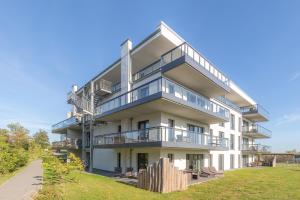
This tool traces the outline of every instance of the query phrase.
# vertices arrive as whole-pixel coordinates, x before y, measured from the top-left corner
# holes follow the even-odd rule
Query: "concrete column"
[[[131,58],[130,51],[132,48],[132,42],[128,39],[121,44],[121,92],[124,93],[131,90],[132,76],[132,63]]]
[[[94,128],[93,123],[94,125],[94,116],[91,116],[90,123],[90,164],[89,171],[92,172],[93,168],[93,141],[94,137],[93,136]],[[91,81],[90,87],[91,89],[90,110],[93,114],[94,112],[94,81]]]
[[[77,110],[75,105],[72,105],[72,116],[75,116],[77,114]],[[72,85],[72,93],[73,93],[77,92],[78,88],[77,85]]]

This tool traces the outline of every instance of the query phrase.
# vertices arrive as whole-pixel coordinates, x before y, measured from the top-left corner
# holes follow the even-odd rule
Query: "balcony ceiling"
[[[133,74],[139,71],[148,65],[154,62],[159,59],[160,59],[161,55],[170,50],[177,46],[176,45],[168,39],[159,33],[155,38],[153,35],[153,38],[145,43],[138,51],[134,51],[132,55],[132,72]]]
[[[71,125],[67,127],[58,128],[56,129],[52,129],[52,133],[57,134],[67,134],[67,129],[68,129],[76,131],[81,130],[81,125],[80,127],[77,123],[76,125]]]
[[[193,120],[198,121],[209,124],[214,123],[224,122],[225,120],[217,116],[195,109],[192,108],[188,106],[185,106],[179,103],[163,98],[159,98],[159,99],[148,102],[138,105],[126,108],[127,109],[120,109],[120,111],[113,112],[112,114],[103,115],[103,116],[98,118],[99,121],[118,121],[124,118],[132,117],[136,117],[140,115],[143,115],[158,112],[163,112],[171,114],[177,116],[182,117]]]
[[[178,62],[174,61],[173,62],[168,64],[169,65],[174,65],[172,66],[166,66],[168,69],[164,73],[164,75],[189,88],[195,91],[208,97],[214,97],[224,95],[228,93],[228,90],[219,84],[218,81],[213,81],[214,77],[208,73],[206,73],[203,69],[203,72],[202,72],[198,70],[190,64],[186,62],[186,61],[183,56],[182,58],[177,59]]]

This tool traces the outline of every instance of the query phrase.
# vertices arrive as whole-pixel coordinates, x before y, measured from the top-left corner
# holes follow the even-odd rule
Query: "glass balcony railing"
[[[196,50],[188,44],[184,43],[167,52],[161,56],[160,60],[159,60],[148,66],[144,68],[135,74],[133,76],[133,81],[136,81],[148,75],[157,71],[163,66],[183,56],[188,56],[194,61],[202,67],[225,85],[229,86],[229,79],[215,67],[212,65],[210,61],[209,61]]]
[[[211,62],[209,61],[196,50],[188,44],[184,43],[162,55],[161,60],[161,64],[162,66],[171,62],[183,56],[188,56],[192,59],[198,64],[211,74],[220,81],[224,83],[225,85],[229,86],[229,79],[214,66],[213,66]]]
[[[228,148],[228,138],[222,138],[215,136],[211,136],[206,134],[194,132],[178,129],[167,127],[163,127],[154,127],[141,130],[137,130],[118,133],[108,134],[96,136],[94,139],[94,145],[102,145],[131,144],[136,143],[159,142],[182,143],[194,144],[196,145],[207,146],[207,148],[214,147]]]
[[[150,74],[151,74],[157,71],[161,68],[161,63],[159,59],[158,61],[156,61],[148,66],[139,71],[132,76],[132,80],[135,81],[136,81],[149,75]]]
[[[266,153],[271,151],[271,147],[269,146],[258,144],[242,144],[242,151],[258,152]]]
[[[67,139],[60,141],[58,141],[52,142],[52,148],[60,148],[77,149],[81,149],[82,147],[82,139],[76,138],[67,138]]]
[[[74,116],[73,117],[66,119],[56,124],[52,125],[52,130],[55,130],[64,128],[68,127],[72,125],[75,125],[79,123],[78,119]]]
[[[269,130],[257,124],[253,124],[248,126],[243,126],[242,129],[243,134],[250,136],[252,135],[255,136],[258,134],[260,135],[264,135],[266,138],[270,138],[272,134],[270,133],[273,133]]]
[[[98,106],[95,111],[96,115],[102,114],[125,105],[147,97],[156,93],[162,92],[168,94],[172,97],[172,100],[180,100],[186,102],[190,106],[197,108],[202,111],[205,111],[223,118],[229,118],[229,111],[225,108],[218,104],[213,102],[197,93],[194,92],[166,78],[163,77],[156,79],[131,91],[121,95]]]
[[[241,107],[241,110],[244,115],[247,114],[259,113],[264,116],[264,117],[269,118],[269,112],[264,108],[260,105],[258,104],[249,106]]]

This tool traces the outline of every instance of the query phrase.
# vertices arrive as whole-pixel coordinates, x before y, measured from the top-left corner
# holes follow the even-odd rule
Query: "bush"
[[[6,149],[2,149],[0,152],[0,174],[4,174],[15,171],[16,169],[25,165],[28,161],[28,154],[24,149],[20,148],[18,149],[8,148]]]
[[[83,166],[81,160],[74,155],[74,154],[70,153],[68,157],[69,162],[66,163],[60,160],[56,157],[50,154],[45,155],[43,158],[43,166],[45,171],[44,174],[45,175],[44,179],[46,184],[50,184],[50,185],[67,181],[71,181],[74,180],[74,177],[70,176],[70,172],[76,170],[83,170]]]

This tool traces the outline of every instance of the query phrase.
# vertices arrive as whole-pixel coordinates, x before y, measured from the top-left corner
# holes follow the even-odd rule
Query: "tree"
[[[36,133],[35,133],[33,137],[36,144],[38,144],[43,148],[47,148],[50,144],[48,135],[46,131],[41,129]]]
[[[10,137],[9,139],[11,144],[15,146],[16,147],[21,147],[27,150],[29,145],[29,131],[18,123],[10,123],[12,124],[8,124],[7,126],[9,130]]]

